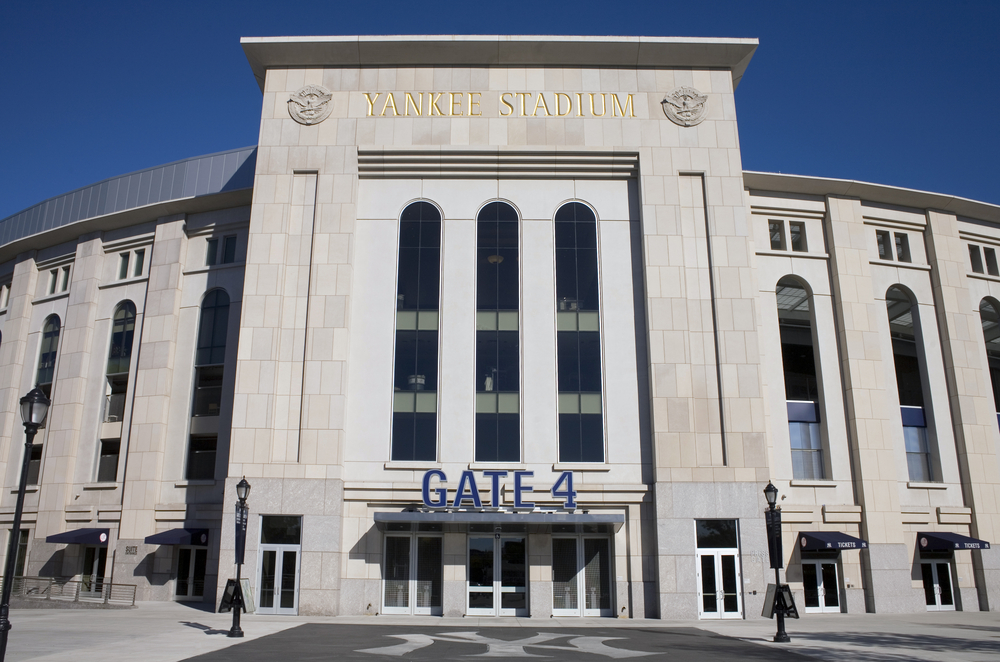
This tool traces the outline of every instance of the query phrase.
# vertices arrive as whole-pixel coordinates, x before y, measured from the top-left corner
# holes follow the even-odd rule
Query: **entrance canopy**
[[[922,552],[949,551],[959,550],[990,549],[990,543],[985,541],[949,532],[922,532],[917,534],[917,548]]]
[[[391,513],[374,513],[374,522],[380,531],[398,532],[404,531],[493,532],[498,525],[503,533],[525,532],[532,533],[616,533],[625,522],[624,514],[586,514],[541,512],[519,513],[485,512],[395,512]]]
[[[176,528],[147,537],[143,540],[145,544],[165,545],[178,545],[207,546],[208,542],[208,529],[198,529]]]
[[[868,547],[868,541],[839,532],[799,532],[799,546],[802,551],[828,551],[850,549],[864,549]]]
[[[77,544],[102,545],[108,543],[109,533],[109,528],[84,528],[48,536],[46,538],[46,543]]]

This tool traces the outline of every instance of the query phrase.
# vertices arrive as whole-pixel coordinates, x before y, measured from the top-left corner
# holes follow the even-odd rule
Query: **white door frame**
[[[696,573],[698,608],[698,619],[742,619],[743,615],[742,590],[742,583],[739,548],[696,548]],[[715,596],[717,611],[707,613],[704,609],[704,600],[702,570],[702,557],[709,557],[714,558]],[[723,557],[732,557],[735,575],[735,594],[737,602],[735,611],[725,611],[725,594],[723,590]]]
[[[923,566],[927,565],[931,567],[935,604],[926,604],[927,611],[956,611],[956,584],[954,580],[955,576],[951,561],[947,559],[929,559],[920,561],[921,567],[922,581],[923,579]],[[942,598],[943,592],[940,583],[940,576],[939,571],[941,564],[947,568],[949,584],[950,584],[951,601],[950,605],[942,604]]]
[[[559,539],[576,541],[576,563],[577,571],[575,577],[577,592],[577,609],[559,609],[553,608],[553,616],[560,617],[609,617],[614,615],[614,600],[615,596],[614,583],[611,579],[614,575],[614,557],[612,551],[612,539],[607,536],[579,534],[552,535],[553,541]],[[609,609],[595,609],[587,608],[585,566],[585,540],[601,540],[607,542],[608,562],[608,583],[610,599]]]
[[[486,534],[469,534],[466,543],[467,563],[466,600],[466,610],[468,615],[489,616],[528,616],[530,608],[527,588],[530,582],[528,562],[528,552],[527,547],[528,537],[526,533],[520,534],[503,534],[499,536]],[[469,585],[470,551],[470,542],[474,539],[488,539],[493,542],[493,587],[473,587]],[[506,586],[502,585],[502,543],[508,540],[521,540],[524,546],[525,587]],[[493,607],[489,609],[485,608],[470,608],[468,599],[471,592],[492,593],[493,597]],[[502,608],[502,597],[503,593],[525,593],[525,609]]]
[[[382,614],[443,615],[443,535],[431,533],[418,532],[412,533],[386,534],[383,541],[383,569],[381,585]],[[442,540],[442,554],[439,561],[442,565],[442,604],[435,607],[419,607],[417,603],[418,585],[417,572],[419,557],[418,553],[419,547],[418,538],[437,538]],[[384,569],[387,558],[386,547],[389,538],[410,538],[409,565],[407,570],[408,580],[408,599],[406,607],[390,607],[385,604],[386,588],[386,573]]]
[[[840,601],[840,573],[838,559],[804,559],[801,566],[811,565],[816,567],[816,578],[818,599],[819,605],[815,607],[804,606],[805,613],[839,613],[842,611]],[[837,605],[827,606],[826,601],[826,589],[824,584],[823,569],[825,565],[832,565],[834,570],[835,576]],[[803,569],[803,582],[805,582],[805,573]]]
[[[298,615],[299,586],[301,573],[301,564],[302,558],[301,545],[283,544],[267,544],[261,543],[258,548],[256,606],[257,613],[285,615]],[[296,564],[294,581],[293,608],[280,608],[281,593],[283,588],[282,583],[283,566],[285,552],[295,552]],[[262,583],[263,560],[264,554],[269,551],[275,552],[276,556],[275,563],[275,569],[273,607],[261,607],[261,601],[263,596]]]

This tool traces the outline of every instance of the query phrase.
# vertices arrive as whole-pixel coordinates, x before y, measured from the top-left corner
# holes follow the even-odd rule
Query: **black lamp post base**
[[[778,643],[786,643],[790,642],[790,638],[787,633],[781,632],[783,633],[776,633],[773,638],[773,642]]]
[[[227,636],[233,638],[240,638],[244,637],[244,632],[239,627],[235,627],[228,630]]]

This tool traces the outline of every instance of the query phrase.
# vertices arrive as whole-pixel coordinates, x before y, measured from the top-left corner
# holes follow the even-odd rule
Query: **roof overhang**
[[[841,532],[823,531],[808,531],[799,533],[799,546],[802,551],[835,551],[861,549],[866,549],[868,545],[867,541]]]
[[[950,532],[918,532],[917,537],[917,549],[921,552],[941,552],[967,550],[990,549],[990,542]]]
[[[748,171],[743,171],[744,189],[765,194],[769,192],[806,195],[857,198],[874,203],[918,209],[932,209],[971,219],[1000,223],[1000,206],[951,195],[852,180]]]
[[[109,528],[83,528],[47,536],[45,540],[48,543],[71,544],[105,545],[108,543],[109,535]]]
[[[165,545],[176,545],[207,546],[209,533],[208,529],[189,528],[176,528],[149,536],[144,539],[144,544]]]
[[[758,39],[727,38],[578,36],[495,35],[403,35],[399,36],[343,36],[243,37],[241,43],[258,83],[263,91],[265,71],[270,68],[341,67],[431,67],[568,67],[729,69],[732,73],[734,90],[738,84],[758,44]]]
[[[383,531],[425,531],[474,532],[494,533],[499,526],[501,533],[527,532],[532,533],[587,533],[615,533],[623,526],[625,519],[623,514],[607,513],[594,514],[588,513],[538,512],[522,513],[500,512],[465,512],[416,511],[412,512],[382,512],[373,514],[376,528]]]

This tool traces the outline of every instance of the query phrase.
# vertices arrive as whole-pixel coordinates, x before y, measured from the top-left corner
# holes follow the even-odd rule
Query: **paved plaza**
[[[244,640],[227,638],[232,615],[207,612],[181,603],[143,603],[133,610],[95,610],[15,609],[11,615],[12,624],[7,659],[11,662],[91,662],[133,658],[148,662],[175,662],[181,660],[251,662],[334,660],[381,662],[388,660],[464,660],[474,656],[507,659],[523,657],[589,661],[620,659],[685,661],[692,660],[788,661],[845,659],[883,662],[913,660],[972,662],[1000,660],[1000,612],[952,612],[900,615],[811,615],[789,623],[790,644],[770,643],[775,628],[772,621],[656,621],[596,619],[517,619],[406,617],[287,617],[248,615],[243,617]]]

